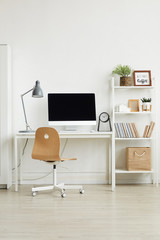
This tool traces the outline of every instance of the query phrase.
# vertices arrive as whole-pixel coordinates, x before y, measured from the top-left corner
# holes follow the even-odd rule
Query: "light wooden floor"
[[[14,192],[14,188],[7,190],[0,190],[0,240],[4,240],[8,239],[13,240],[27,240],[25,239],[42,240],[72,239],[93,240],[144,240],[160,240],[160,187],[158,188],[152,185],[125,185],[117,186],[115,192],[111,192],[109,185],[85,185],[85,194],[81,195],[75,191],[69,190],[67,192],[67,197],[63,200],[58,193],[52,193],[49,191],[40,193],[35,197],[31,197],[31,186],[21,185],[19,192]]]

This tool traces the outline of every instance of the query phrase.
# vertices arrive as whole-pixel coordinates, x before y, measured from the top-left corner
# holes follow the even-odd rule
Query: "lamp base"
[[[35,130],[20,130],[19,133],[35,133]]]

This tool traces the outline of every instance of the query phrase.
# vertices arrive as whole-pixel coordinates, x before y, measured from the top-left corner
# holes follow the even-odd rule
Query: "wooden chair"
[[[33,187],[32,190],[32,195],[35,196],[37,191],[50,190],[56,190],[60,191],[63,198],[66,197],[65,190],[68,189],[79,189],[80,193],[84,193],[83,187],[82,186],[72,185],[74,186],[69,185],[67,186],[63,184],[65,183],[57,184],[56,175],[56,165],[60,163],[61,162],[68,160],[76,160],[76,158],[70,158],[72,159],[66,158],[62,158],[59,156],[60,148],[60,140],[58,132],[53,128],[47,127],[40,127],[42,128],[38,128],[35,134],[35,140],[32,153],[32,158],[34,159],[41,160],[53,166],[53,185],[51,186],[37,187]]]

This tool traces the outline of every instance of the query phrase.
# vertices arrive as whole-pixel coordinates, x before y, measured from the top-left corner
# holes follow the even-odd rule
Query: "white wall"
[[[158,81],[159,77],[160,35],[159,31],[160,27],[160,0],[136,0],[132,1],[124,0],[45,0],[0,0],[0,35],[1,43],[6,43],[10,44],[12,48],[13,70],[13,124],[14,132],[25,127],[21,103],[20,99],[20,95],[29,89],[34,85],[35,80],[40,80],[45,96],[43,99],[34,99],[28,96],[25,99],[26,109],[29,123],[34,128],[41,126],[47,125],[47,101],[46,96],[48,92],[95,92],[97,101],[97,117],[101,111],[109,111],[109,82],[112,70],[118,63],[131,65],[135,69],[151,69],[153,75]],[[80,139],[75,142],[69,141],[65,154],[69,154],[78,157],[78,161],[73,164],[67,164],[70,170],[64,169],[59,170],[65,172],[72,172],[76,182],[80,181],[89,182],[106,182],[107,166],[106,162],[107,154],[105,148],[106,142],[102,140],[97,140],[82,142]],[[25,158],[25,172],[34,171],[49,171],[43,166],[41,167],[30,159],[31,143],[28,144]],[[157,126],[160,127],[160,121]],[[74,172],[78,172],[75,176]]]

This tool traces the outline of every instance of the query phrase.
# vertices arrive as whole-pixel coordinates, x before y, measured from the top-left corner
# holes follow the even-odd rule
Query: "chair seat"
[[[63,159],[56,161],[58,160],[52,161],[41,160],[51,165],[55,165],[59,164],[59,163],[64,161],[67,160],[78,160],[75,158],[61,158]]]
[[[54,159],[56,160],[43,160],[41,161],[52,162],[60,162],[70,160],[78,160],[75,158],[61,158],[60,160]]]
[[[62,161],[43,161],[50,165],[57,165]]]

